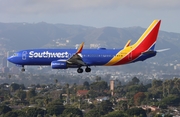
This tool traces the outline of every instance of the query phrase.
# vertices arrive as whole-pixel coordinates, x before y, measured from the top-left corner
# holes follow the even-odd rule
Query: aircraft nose
[[[8,57],[7,59],[8,61],[13,63],[13,57]]]

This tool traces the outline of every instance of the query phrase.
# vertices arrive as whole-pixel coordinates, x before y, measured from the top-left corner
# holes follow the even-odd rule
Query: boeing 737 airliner
[[[107,49],[103,48],[95,49],[83,49],[83,47],[84,43],[81,44],[77,50],[75,49],[38,49],[24,50],[17,52],[12,56],[8,58],[9,61],[15,64],[22,66],[22,71],[25,71],[24,65],[51,65],[52,69],[58,69],[77,68],[77,73],[82,73],[83,71],[82,66],[85,66],[85,70],[86,72],[90,72],[91,70],[90,66],[112,66],[126,64],[135,62],[139,61],[143,61],[147,59],[156,55],[157,51],[154,50],[158,34],[161,21],[162,20],[154,20],[152,23],[143,34],[135,44],[131,45],[130,44],[131,40],[129,40],[125,46],[123,48],[119,49]]]

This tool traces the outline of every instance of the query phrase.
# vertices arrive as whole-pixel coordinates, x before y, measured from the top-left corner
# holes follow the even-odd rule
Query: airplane
[[[22,67],[22,71],[26,71],[25,70],[24,66],[29,65],[49,65],[54,69],[58,69],[77,68],[77,73],[81,73],[84,71],[82,67],[85,66],[85,72],[91,72],[91,66],[113,66],[120,65],[137,62],[138,61],[143,61],[149,58],[154,57],[157,53],[158,52],[167,50],[169,49],[159,50],[154,50],[159,30],[161,22],[161,20],[154,20],[138,40],[138,41],[131,45],[131,43],[130,45],[131,40],[128,40],[128,41],[124,47],[120,49],[108,49],[104,48],[92,49],[83,49],[84,43],[85,42],[81,43],[78,49],[35,49],[23,50],[15,53],[12,56],[8,57],[8,61],[13,63]]]

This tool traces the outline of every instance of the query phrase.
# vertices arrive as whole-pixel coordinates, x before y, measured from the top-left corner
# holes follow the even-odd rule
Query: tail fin
[[[143,51],[154,50],[158,34],[160,26],[161,20],[154,20],[151,24],[139,39],[134,45],[136,49]]]

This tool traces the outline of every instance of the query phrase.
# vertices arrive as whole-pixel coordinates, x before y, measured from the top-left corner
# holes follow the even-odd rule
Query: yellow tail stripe
[[[154,27],[159,21],[160,20],[154,20],[151,24],[146,30],[141,37],[140,37],[136,43],[131,46],[129,46],[119,51],[116,55],[117,56],[115,56],[106,64],[104,65],[107,66],[113,65],[120,61],[125,57],[136,48],[138,47],[138,46],[145,38],[151,31]]]

